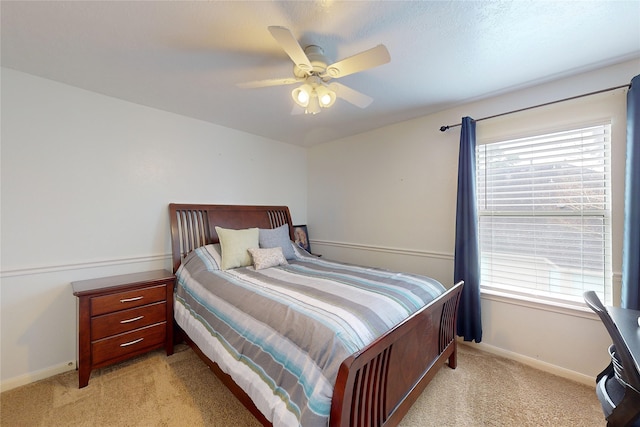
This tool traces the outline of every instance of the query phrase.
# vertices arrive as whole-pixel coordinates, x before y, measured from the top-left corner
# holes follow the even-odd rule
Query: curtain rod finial
[[[449,126],[441,126],[440,129],[441,132],[444,132],[449,129]]]

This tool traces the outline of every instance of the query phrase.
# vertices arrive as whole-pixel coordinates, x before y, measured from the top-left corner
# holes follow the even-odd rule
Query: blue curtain
[[[476,144],[475,121],[469,117],[463,117],[462,122],[459,156],[456,222],[455,254],[454,267],[454,282],[463,280],[464,284],[460,301],[457,322],[457,334],[463,337],[466,342],[474,340],[479,343],[482,337],[480,294],[480,275],[478,223],[476,192],[476,163],[475,150]]]
[[[622,283],[622,296],[621,307],[626,308],[640,310],[640,74],[631,80],[631,86],[627,96],[627,148],[625,190],[625,208]]]

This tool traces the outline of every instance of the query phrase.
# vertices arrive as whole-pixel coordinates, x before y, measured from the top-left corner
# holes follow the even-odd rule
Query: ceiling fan
[[[320,46],[314,45],[305,46],[304,50],[288,28],[277,26],[269,26],[269,31],[294,63],[293,76],[288,78],[272,79],[254,81],[237,84],[242,88],[255,88],[302,83],[291,92],[296,104],[304,109],[306,114],[315,114],[333,105],[337,97],[361,108],[366,108],[374,100],[366,95],[337,82],[328,82],[335,79],[366,70],[390,62],[390,56],[386,47],[382,44],[334,63],[330,63],[324,55],[324,51]]]

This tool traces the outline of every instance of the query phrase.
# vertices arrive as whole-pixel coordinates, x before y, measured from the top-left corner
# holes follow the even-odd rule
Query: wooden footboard
[[[459,282],[440,297],[358,353],[354,354],[341,364],[333,394],[329,427],[362,427],[397,426],[404,416],[447,359],[449,367],[455,369],[457,365],[457,347],[455,337],[457,310],[463,282]],[[272,425],[256,407],[251,399],[238,385],[198,348],[176,323],[176,336],[184,339],[217,376],[257,419],[264,426]]]
[[[459,282],[439,298],[388,332],[362,351],[351,356],[341,364],[333,396],[330,426],[372,427],[397,425],[447,358],[452,369],[457,365],[455,333],[458,304],[463,283]]]

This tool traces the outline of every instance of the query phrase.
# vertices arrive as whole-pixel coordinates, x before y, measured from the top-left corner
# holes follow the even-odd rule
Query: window
[[[477,171],[477,188],[481,261],[481,288],[554,301],[581,303],[583,291],[593,290],[609,305],[612,299],[610,168],[610,124],[481,145],[476,149]]]

